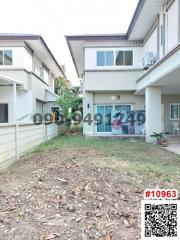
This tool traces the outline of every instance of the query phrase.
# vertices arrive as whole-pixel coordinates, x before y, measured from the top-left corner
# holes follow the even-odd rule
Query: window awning
[[[0,76],[0,83],[1,87],[3,85],[13,85],[15,82],[17,86],[23,86],[23,83],[20,82],[16,80],[9,77],[8,77],[1,75]]]

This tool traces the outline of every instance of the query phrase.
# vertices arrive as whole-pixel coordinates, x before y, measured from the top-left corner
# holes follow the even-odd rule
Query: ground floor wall
[[[163,95],[162,98],[162,103],[164,107],[164,132],[171,133],[173,133],[173,122],[177,121],[176,120],[172,120],[170,114],[170,110],[171,104],[176,103],[180,103],[180,95]],[[178,121],[180,122],[180,118]]]
[[[92,120],[91,124],[86,122],[83,123],[83,133],[88,136],[97,135],[102,135],[99,133],[97,133],[97,125],[95,124],[94,117],[96,116],[97,112],[97,106],[100,105],[122,105],[124,104],[131,105],[133,110],[137,111],[138,110],[144,110],[145,108],[145,97],[143,96],[136,96],[131,92],[112,92],[102,93],[98,92],[94,93],[90,92],[84,94],[84,99],[83,104],[84,110],[83,112],[85,117],[87,118],[87,115],[90,114]]]
[[[8,104],[8,120],[9,122],[13,121],[12,113],[13,107],[13,88],[10,86],[1,86],[0,89],[0,104]]]
[[[52,108],[57,108],[59,107],[56,103],[55,101],[50,102],[42,101],[35,97],[32,93],[32,91],[28,91],[17,87],[16,92],[16,120],[15,122],[14,117],[13,115],[15,106],[14,101],[13,90],[13,86],[0,86],[0,104],[2,105],[6,104],[8,109],[8,114],[7,118],[5,122],[11,123],[16,122],[32,122],[33,120],[33,115],[37,113],[39,113],[43,115],[47,113],[51,113],[52,112]],[[6,119],[1,116],[0,121],[0,122],[4,122],[3,119]],[[3,111],[0,111],[0,114],[4,114]]]
[[[19,160],[19,157],[31,150],[39,144],[47,141],[61,134],[64,129],[64,126],[60,125],[60,126],[54,123],[47,125],[43,123],[41,125],[29,124],[24,124],[21,123],[17,124],[0,124],[0,170],[7,168],[10,165],[17,160]]]
[[[84,95],[83,105],[84,113],[84,117],[86,117],[86,121],[83,124],[83,131],[84,135],[89,136],[103,135],[97,132],[97,125],[95,124],[94,117],[96,115],[97,111],[97,106],[100,105],[118,105],[125,104],[130,105],[133,107],[131,109],[135,111],[145,111],[145,96],[143,95],[136,95],[132,92],[85,92]],[[167,133],[173,133],[173,122],[176,120],[172,120],[170,114],[170,107],[172,103],[180,103],[180,95],[162,95],[161,99],[162,109],[161,115],[162,131],[166,132]],[[88,117],[90,117],[92,122],[87,122]],[[88,113],[90,115],[87,117]]]

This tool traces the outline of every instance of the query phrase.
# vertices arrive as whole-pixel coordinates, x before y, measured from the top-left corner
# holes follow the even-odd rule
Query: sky
[[[43,37],[55,57],[61,65],[65,64],[66,68],[66,75],[73,85],[79,85],[79,80],[76,73],[64,35],[89,34],[99,34],[126,33],[136,7],[139,0],[0,0],[1,11],[0,18],[0,33],[21,33],[38,34]]]

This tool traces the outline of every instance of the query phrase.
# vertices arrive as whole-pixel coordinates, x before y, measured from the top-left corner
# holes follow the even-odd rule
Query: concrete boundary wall
[[[53,138],[58,136],[61,132],[63,128],[62,126],[58,126],[57,124],[53,123],[49,125],[45,125],[44,123],[40,125],[36,125],[32,123],[28,123],[30,124],[0,124],[0,170],[2,170],[6,168],[16,161],[19,160],[19,157],[25,154],[30,150],[31,150],[36,146]]]

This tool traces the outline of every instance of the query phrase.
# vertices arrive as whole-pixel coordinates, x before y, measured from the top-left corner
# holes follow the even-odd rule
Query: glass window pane
[[[173,105],[171,105],[171,119],[175,118],[174,117],[173,110]]]
[[[103,51],[98,51],[97,54],[97,66],[105,66],[105,52]]]
[[[177,104],[173,104],[172,106],[171,104],[171,118],[173,119],[177,119],[179,114],[178,113],[178,105]]]
[[[131,51],[125,51],[125,65],[128,66],[133,65],[133,52]]]
[[[4,65],[12,65],[12,50],[4,50]]]
[[[105,129],[106,127],[105,132],[112,132],[112,122],[111,124],[112,118],[111,116],[112,106],[105,106],[105,120],[104,118],[105,122]]]
[[[123,105],[123,111],[131,111],[131,105]]]
[[[3,51],[0,51],[0,65],[3,65]]]
[[[0,123],[7,123],[8,121],[8,104],[0,104]]]
[[[113,66],[114,64],[114,52],[112,51],[106,51],[106,66]]]
[[[104,132],[105,131],[104,116],[104,106],[97,106],[97,114],[101,114],[101,115],[103,119],[103,121],[102,122],[97,124],[97,132]]]
[[[124,65],[124,52],[123,51],[120,51],[116,52],[116,66]]]

